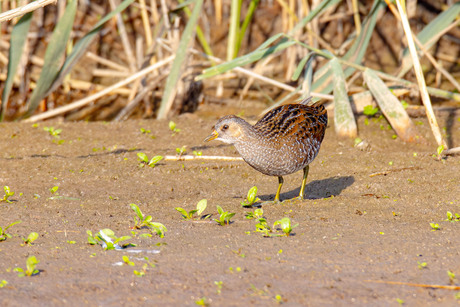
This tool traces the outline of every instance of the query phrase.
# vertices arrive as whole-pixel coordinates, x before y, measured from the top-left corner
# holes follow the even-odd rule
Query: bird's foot
[[[290,198],[292,199],[287,199],[281,202],[281,203],[286,204],[293,204],[298,203],[303,201],[305,199],[301,196],[297,196],[299,197]]]

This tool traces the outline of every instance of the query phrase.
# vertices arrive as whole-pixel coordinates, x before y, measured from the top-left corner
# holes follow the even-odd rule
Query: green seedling
[[[253,206],[256,202],[260,201],[260,198],[257,197],[257,188],[256,186],[252,186],[254,187],[250,188],[247,194],[247,199],[242,202],[240,202],[243,207],[249,207]]]
[[[252,212],[250,212],[246,213],[245,218],[248,219],[259,219],[263,217],[263,209],[259,208],[260,209],[256,209]]]
[[[55,195],[59,195],[57,192],[59,188],[59,186],[55,186],[49,189],[49,190],[51,193]]]
[[[396,299],[396,300],[399,305],[403,305],[404,304],[404,300],[397,298]]]
[[[111,229],[103,229],[93,236],[91,231],[87,229],[88,239],[88,243],[92,245],[101,244],[104,250],[118,250],[133,246],[137,246],[132,243],[118,244],[124,241],[131,239],[131,237],[129,236],[116,237],[114,233]]]
[[[88,244],[93,245],[97,245],[98,243],[97,239],[95,238],[90,230],[85,231],[87,232],[88,236]]]
[[[204,210],[206,209],[207,205],[207,200],[205,199],[201,199],[197,204],[196,209],[192,210],[188,212],[184,209],[179,207],[177,207],[174,209],[181,213],[183,218],[187,220],[190,220],[195,218],[195,216],[193,215],[197,214],[198,218],[204,218],[204,219],[209,217],[209,215],[201,216]]]
[[[26,245],[30,246],[39,236],[39,234],[35,232],[31,232],[26,239],[22,238],[23,242],[24,243],[20,245],[22,246],[26,246]]]
[[[268,294],[268,292],[262,289],[257,288],[255,285],[251,284],[250,283],[251,290],[252,290],[254,295],[257,295],[263,297],[263,296],[267,296]]]
[[[195,151],[195,149],[192,153],[194,154],[192,155],[198,156],[202,156],[202,152],[200,151]]]
[[[6,280],[1,280],[0,283],[0,288],[1,288],[5,287],[8,283]]]
[[[141,233],[143,234],[139,234],[139,238],[151,238],[152,236],[152,234],[148,233]],[[132,231],[133,236],[135,237],[137,233]]]
[[[156,139],[156,136],[152,135],[151,134],[151,130],[146,129],[144,128],[140,128],[141,135],[142,134],[144,134],[148,136],[152,139]]]
[[[180,148],[176,148],[176,151],[177,155],[181,156],[186,154],[186,145],[185,145]]]
[[[371,105],[366,105],[368,106],[365,106],[363,110],[363,114],[367,116],[372,117],[379,111],[379,108],[375,107]]]
[[[221,291],[223,286],[223,282],[221,281],[214,281],[214,283],[217,287],[217,294],[221,294]]]
[[[21,268],[15,268],[14,271],[17,272],[19,277],[29,276],[33,276],[39,274],[39,270],[35,268],[37,267],[36,266],[40,261],[34,256],[30,256],[26,261],[26,270],[25,270]]]
[[[156,222],[152,222],[152,216],[149,215],[145,216],[136,204],[130,204],[131,209],[136,213],[137,217],[134,217],[135,224],[132,229],[140,229],[145,227],[156,232],[162,239],[167,229],[163,224]]]
[[[262,218],[258,218],[258,222],[255,226],[256,228],[256,232],[258,232],[262,233],[264,237],[270,237],[271,235],[272,230],[267,221],[265,218],[261,217]]]
[[[133,272],[136,276],[141,277],[145,276],[146,272],[147,272],[148,266],[147,264],[144,264],[142,268],[143,269],[139,271],[135,270]]]
[[[447,213],[447,217],[446,221],[448,221],[455,222],[460,221],[460,214],[456,213],[455,216],[452,212],[448,211]]]
[[[403,100],[401,100],[401,104],[405,110],[406,109],[409,107],[409,103],[407,101]]]
[[[292,226],[291,225],[291,220],[287,217],[286,217],[274,222],[273,228],[274,228],[279,225],[285,236],[289,236],[294,228],[298,226],[300,224],[296,224]]]
[[[432,229],[432,231],[436,231],[440,229],[440,227],[438,223],[430,223],[430,225]]]
[[[230,273],[234,273],[235,271],[239,273],[240,271],[241,273],[241,267],[237,267],[234,269],[233,267],[229,267],[229,269],[228,269]]]
[[[0,202],[4,202],[11,203],[13,202],[8,199],[16,193],[12,191],[11,191],[9,187],[10,186],[4,186],[4,192],[5,194],[1,200],[0,198]]]
[[[122,257],[124,263],[130,266],[134,266],[135,264],[134,262],[130,261],[129,257],[125,255],[125,256]]]
[[[275,294],[275,300],[278,304],[282,304],[283,303],[283,299],[281,295],[277,294],[276,296]]]
[[[427,262],[416,262],[418,263],[418,267],[419,269],[423,269],[427,268]]]
[[[217,205],[217,209],[219,214],[219,218],[214,220],[221,226],[228,225],[232,222],[230,220],[235,214],[236,213],[231,213],[227,211],[224,211],[221,207]]]
[[[449,279],[450,284],[452,284],[452,286],[455,282],[456,277],[455,273],[449,270],[447,272]]]
[[[155,268],[156,266],[153,262],[155,261],[150,261],[148,257],[146,256],[145,255],[144,259],[150,267]]]
[[[362,142],[364,141],[360,138],[358,137],[354,139],[354,146],[356,147],[357,146]]]
[[[21,221],[16,221],[5,227],[4,228],[0,227],[0,241],[4,241],[8,238],[10,238],[13,236],[5,231],[9,228],[17,224],[21,223]]]
[[[157,155],[153,157],[149,160],[147,155],[144,153],[141,152],[137,153],[138,160],[142,163],[139,164],[139,167],[142,167],[146,165],[150,167],[154,168],[158,162],[160,162],[163,158],[163,156],[159,155]]]
[[[199,306],[209,306],[209,303],[207,298],[205,297],[203,297],[195,301],[195,304]]]
[[[44,130],[48,132],[49,132],[49,134],[55,138],[60,138],[60,134],[62,131],[62,129],[56,129],[53,127],[44,127]]]
[[[443,152],[445,148],[444,145],[441,145],[437,147],[437,159],[440,160],[442,159],[442,152]]]
[[[180,128],[179,130],[176,126],[176,123],[172,121],[170,121],[169,124],[169,129],[173,132],[172,135],[174,135],[182,130]]]

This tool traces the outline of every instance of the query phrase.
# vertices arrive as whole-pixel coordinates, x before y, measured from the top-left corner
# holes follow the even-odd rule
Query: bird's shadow
[[[338,196],[343,190],[352,185],[355,181],[354,176],[343,176],[339,177],[332,177],[325,179],[319,180],[315,180],[310,182],[306,185],[305,190],[304,199],[310,199],[310,200],[327,198],[333,196]],[[292,199],[299,196],[300,187],[280,194],[280,199],[285,200]],[[266,201],[273,200],[274,196],[272,193],[267,195],[261,195],[259,196],[262,201]]]

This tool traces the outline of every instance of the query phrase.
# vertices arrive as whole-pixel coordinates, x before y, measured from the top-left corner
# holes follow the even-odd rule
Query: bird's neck
[[[234,144],[235,148],[241,153],[243,151],[252,150],[253,148],[257,148],[263,146],[263,138],[261,138],[260,132],[253,127],[249,123],[245,122],[243,127],[244,133],[242,133],[241,137],[236,140]]]

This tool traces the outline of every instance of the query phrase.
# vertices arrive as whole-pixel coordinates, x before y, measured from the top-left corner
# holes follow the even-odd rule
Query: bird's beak
[[[213,130],[213,131],[209,136],[204,139],[204,142],[208,142],[215,139],[219,136],[218,132],[215,130]]]

